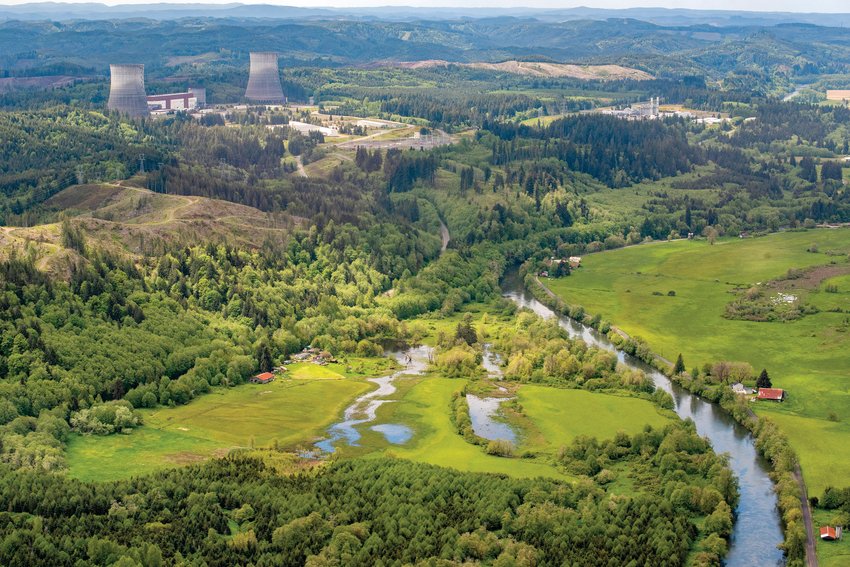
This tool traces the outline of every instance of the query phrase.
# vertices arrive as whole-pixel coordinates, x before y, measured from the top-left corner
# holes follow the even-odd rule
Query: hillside
[[[88,243],[95,243],[96,247],[134,254],[145,253],[164,245],[194,245],[209,242],[226,242],[250,249],[261,247],[267,240],[280,245],[285,242],[292,229],[302,224],[303,220],[283,213],[266,213],[248,206],[215,199],[160,194],[131,185],[111,184],[74,185],[52,197],[44,204],[48,210],[62,211],[72,226],[83,227]],[[38,267],[52,273],[62,273],[66,268],[68,259],[75,256],[74,251],[61,247],[59,222],[29,227],[0,227],[0,257],[7,258],[13,251],[24,252],[29,245],[39,257]]]
[[[469,63],[460,63],[458,66],[537,77],[567,77],[588,80],[621,80],[625,79],[640,80],[649,80],[653,78],[650,74],[640,70],[616,65],[580,65],[544,62],[531,62],[511,60],[498,63],[477,62]],[[401,62],[396,64],[401,67],[413,69],[449,66],[450,62],[439,60],[427,60],[425,61]]]

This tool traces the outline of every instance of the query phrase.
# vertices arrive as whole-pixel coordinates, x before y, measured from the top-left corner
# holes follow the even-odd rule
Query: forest
[[[538,44],[567,50],[554,26],[497,20],[454,27],[439,22],[410,24],[413,41],[398,39],[403,24],[380,22],[206,23],[237,42],[227,49],[206,45],[186,63],[164,61],[148,50],[151,92],[198,84],[208,86],[213,113],[132,119],[104,111],[103,48],[89,44],[93,68],[73,68],[40,51],[33,56],[36,70],[86,74],[85,80],[54,90],[0,94],[0,516],[0,563],[67,565],[720,565],[732,545],[739,491],[727,459],[671,410],[676,402],[642,371],[624,369],[616,354],[571,337],[563,328],[501,299],[505,273],[543,274],[569,282],[573,257],[656,241],[693,239],[710,245],[744,235],[806,230],[824,222],[850,222],[850,193],[846,188],[850,113],[839,105],[782,102],[773,95],[817,67],[846,73],[841,45],[829,61],[810,46],[813,32],[800,33],[801,54],[790,64],[780,45],[794,30],[741,40],[768,50],[773,58],[756,74],[745,57],[724,57],[734,38],[717,45],[691,28],[669,40],[679,55],[658,56],[658,25],[636,24],[641,49],[630,54],[627,45],[605,60],[652,71],[653,80],[537,77],[452,65],[418,68],[373,64],[373,55],[391,47],[401,56],[492,60],[499,49],[525,56]],[[476,453],[508,463],[542,462],[553,478],[462,471],[395,456],[390,445],[315,459],[294,445],[227,448],[212,460],[186,459],[153,473],[105,483],[75,479],[68,447],[101,439],[136,441],[149,416],[247,385],[254,375],[278,369],[306,347],[341,359],[340,378],[371,387],[365,370],[387,349],[421,344],[433,349],[423,376],[399,382],[396,406],[422,382],[449,380],[451,401],[438,409],[454,440]],[[502,395],[528,386],[646,403],[666,424],[601,436],[550,440],[548,450],[485,439],[475,432],[465,394]],[[282,82],[292,100],[317,104],[274,108],[226,103],[240,98],[252,36],[286,30],[293,39]],[[772,421],[749,427],[774,473],[790,566],[804,556],[791,448]],[[128,56],[166,31],[185,31],[186,21],[151,24],[62,24],[50,38],[30,24],[1,24],[0,46],[10,46],[23,30],[56,47],[98,29]],[[722,392],[732,377],[709,365],[687,372],[669,370],[680,383],[746,421],[745,410]],[[559,311],[600,331],[641,361],[656,361],[644,340],[620,336],[612,323],[573,304]],[[652,120],[625,120],[599,112],[659,96],[680,114]],[[823,510],[848,513],[847,487],[835,486],[818,496]],[[469,47],[470,35],[513,32],[519,44]],[[500,418],[510,425],[533,422],[533,411],[514,400]],[[346,122],[337,136],[295,130],[295,120],[316,126],[324,120]],[[407,142],[439,129],[450,143],[425,150]],[[766,319],[763,313],[732,302],[730,318]],[[500,383],[484,367],[485,346],[499,357]],[[576,37],[590,37],[602,23],[569,23]],[[1,49],[0,66],[33,54]],[[359,118],[387,121],[392,129],[356,125]],[[422,421],[415,436],[437,428]],[[327,40],[319,52],[312,32]]]

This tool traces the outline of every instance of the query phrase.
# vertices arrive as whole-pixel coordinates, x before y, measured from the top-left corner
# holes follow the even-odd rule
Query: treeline
[[[486,122],[483,127],[498,138],[490,142],[492,165],[505,165],[520,161],[535,161],[554,157],[571,170],[589,174],[612,187],[622,187],[645,180],[652,180],[689,171],[694,164],[704,163],[705,158],[701,151],[688,143],[683,123],[666,123],[659,121],[628,121],[601,115],[581,115],[560,119],[541,129],[501,122]]]
[[[379,565],[429,563],[458,565],[469,562],[550,565],[683,565],[697,532],[684,509],[654,495],[611,498],[591,483],[566,484],[543,479],[519,480],[493,475],[462,473],[438,467],[388,459],[344,461],[316,473],[279,476],[254,457],[234,456],[205,464],[112,484],[85,484],[61,477],[34,473],[4,474],[0,489],[0,523],[0,560],[5,564],[73,565],[82,563],[164,565],[179,561],[216,565]]]

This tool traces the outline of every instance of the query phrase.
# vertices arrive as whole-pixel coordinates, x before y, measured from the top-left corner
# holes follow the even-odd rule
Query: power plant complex
[[[138,64],[110,64],[110,94],[107,106],[109,110],[114,110],[133,117],[145,116],[149,115],[144,82],[144,65]]]
[[[206,105],[206,90],[202,88],[189,88],[186,92],[158,94],[147,96],[145,91],[144,64],[110,64],[110,92],[107,108],[133,117],[145,117],[151,114],[168,114],[177,111],[194,110]],[[253,102],[282,104],[286,102],[281,83],[278,62],[278,54],[274,52],[251,52],[249,77],[245,98]]]
[[[245,96],[248,100],[267,103],[284,103],[285,99],[281,84],[278,63],[278,55],[274,52],[250,52],[250,70],[248,83]]]

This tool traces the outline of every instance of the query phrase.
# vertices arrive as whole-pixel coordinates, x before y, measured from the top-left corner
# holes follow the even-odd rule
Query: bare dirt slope
[[[303,223],[303,219],[280,213],[271,214],[243,205],[201,197],[158,194],[142,188],[112,184],[73,186],[55,195],[44,204],[46,208],[62,212],[69,223],[83,227],[88,245],[117,252],[138,255],[154,252],[164,245],[193,245],[208,242],[224,242],[244,248],[258,248],[268,241],[278,244],[284,244],[292,230]],[[66,271],[78,257],[76,253],[62,246],[60,223],[52,223],[31,227],[0,227],[0,259],[15,254],[35,255],[39,269],[59,274]]]
[[[508,61],[497,63],[476,62],[472,63],[452,63],[441,60],[423,60],[425,61],[402,62],[396,63],[396,66],[415,69],[420,68],[441,67],[453,64],[466,67],[540,77],[569,77],[587,80],[618,80],[622,79],[645,80],[652,80],[653,76],[643,71],[618,65],[582,65],[542,62]]]

